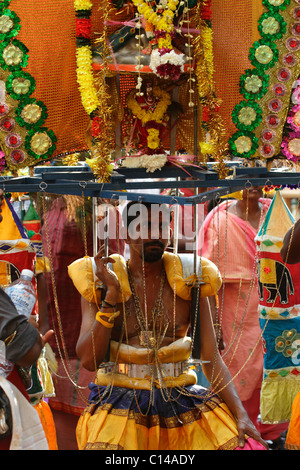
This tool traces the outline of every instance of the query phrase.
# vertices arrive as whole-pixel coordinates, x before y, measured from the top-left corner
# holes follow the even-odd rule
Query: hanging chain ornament
[[[49,231],[48,210],[46,206],[46,195],[44,191],[42,191],[42,203],[46,233],[46,239],[50,269],[52,288],[57,321],[58,321],[59,335],[57,332],[55,326],[55,322],[53,322],[53,327],[55,335],[57,347],[62,364],[68,378],[73,385],[78,391],[81,395],[83,399],[87,402],[87,398],[82,394],[81,390],[89,388],[86,386],[82,387],[78,385],[75,379],[71,370],[72,368],[70,362],[64,337],[61,317],[58,300],[55,277],[54,274],[53,261],[51,245]],[[63,353],[60,344],[59,337],[60,337],[63,349]],[[66,366],[65,361],[67,364]]]

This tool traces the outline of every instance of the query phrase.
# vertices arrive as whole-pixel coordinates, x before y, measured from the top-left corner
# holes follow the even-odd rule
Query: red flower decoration
[[[205,123],[206,122],[209,120],[210,116],[210,111],[208,107],[204,106],[202,110],[202,119]]]
[[[210,7],[211,5],[211,0],[207,0],[203,6],[201,8],[201,18],[204,20],[211,20],[212,16],[212,12]]]
[[[264,270],[264,272],[268,273],[267,274],[271,272],[271,271],[270,267],[265,267]]]
[[[91,38],[91,29],[92,25],[91,23],[91,19],[87,18],[77,18],[76,21],[76,37],[83,37],[89,39]]]
[[[103,121],[99,116],[98,118],[97,116],[93,118],[91,128],[92,136],[96,138],[101,132],[103,125]]]

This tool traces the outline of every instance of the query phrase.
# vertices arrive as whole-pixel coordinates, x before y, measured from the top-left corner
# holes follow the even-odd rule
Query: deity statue
[[[145,80],[139,89],[134,89],[130,91],[126,98],[127,106],[134,119],[134,122],[130,139],[130,143],[137,155],[126,158],[123,164],[127,166],[129,159],[136,166],[143,160],[148,160],[147,156],[155,156],[157,164],[160,160],[164,165],[168,159],[164,148],[163,141],[164,134],[168,131],[168,127],[169,117],[168,110],[171,105],[171,98],[169,93],[163,89],[157,86],[153,86],[152,80]]]

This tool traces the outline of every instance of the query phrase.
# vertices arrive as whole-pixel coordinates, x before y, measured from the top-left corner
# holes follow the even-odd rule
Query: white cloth
[[[2,376],[0,374],[0,384],[7,396],[10,402],[12,414],[13,425],[11,442],[10,446],[10,450],[50,450],[47,441],[38,413],[23,395],[15,386]]]

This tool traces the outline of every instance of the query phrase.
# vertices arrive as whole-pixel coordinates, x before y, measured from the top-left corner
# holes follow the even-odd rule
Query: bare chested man
[[[249,419],[237,394],[228,371],[218,352],[211,314],[214,298],[200,297],[200,339],[204,373],[213,386],[210,392],[195,385],[186,369],[181,370],[182,374],[176,372],[178,367],[186,363],[186,357],[179,357],[185,347],[191,320],[191,300],[178,296],[167,271],[166,280],[162,281],[165,271],[174,269],[167,268],[166,251],[170,239],[169,219],[166,228],[166,220],[161,213],[154,224],[152,211],[148,210],[127,223],[126,241],[130,250],[130,257],[124,272],[132,294],[120,301],[124,279],[107,266],[111,262],[113,269],[117,261],[111,257],[96,256],[96,275],[105,287],[105,294],[100,307],[82,297],[82,326],[77,346],[77,353],[84,367],[90,370],[96,370],[105,358],[110,342],[115,352],[115,360],[123,363],[125,374],[120,366],[106,378],[106,374],[97,374],[96,384],[92,386],[92,408],[88,408],[80,419],[77,431],[79,448],[94,449],[154,449],[191,450],[233,448],[247,448],[251,439],[247,441],[246,436],[253,438],[254,445],[264,449],[265,444]],[[153,364],[159,368],[158,362],[169,371],[164,378],[149,376],[149,370],[157,371]],[[226,416],[216,424],[218,412]],[[214,435],[215,424],[221,435]],[[95,319],[91,326],[91,317]],[[212,421],[212,428],[207,424]],[[219,394],[213,393],[214,388]]]

